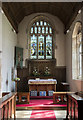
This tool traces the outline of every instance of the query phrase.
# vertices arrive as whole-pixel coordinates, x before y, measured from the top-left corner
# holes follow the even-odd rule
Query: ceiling
[[[79,9],[81,9],[81,8],[83,5],[81,2],[6,2],[2,3],[2,8],[7,17],[18,34],[18,27],[19,23],[23,20],[24,17],[29,15],[33,13],[49,13],[53,15],[58,17],[63,23],[65,27],[64,33],[67,29],[68,29],[75,18],[77,14]]]

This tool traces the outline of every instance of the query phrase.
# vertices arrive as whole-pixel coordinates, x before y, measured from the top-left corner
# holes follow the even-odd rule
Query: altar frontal
[[[56,84],[57,84],[57,82],[56,79],[39,79],[38,77],[37,79],[29,79],[28,84],[29,84],[29,91],[31,93],[31,96],[48,96],[51,95],[52,96],[53,91],[56,91]],[[49,94],[49,90],[51,94]],[[37,93],[36,92],[37,92]],[[32,93],[33,93],[33,94]],[[36,93],[36,94],[35,94]],[[42,94],[41,93],[42,93]]]

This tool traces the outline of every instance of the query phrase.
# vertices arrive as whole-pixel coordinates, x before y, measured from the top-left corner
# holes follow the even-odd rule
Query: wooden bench
[[[53,102],[54,104],[58,104],[62,103],[65,104],[67,100],[66,95],[68,94],[66,93],[71,93],[73,92],[53,92]]]
[[[30,97],[30,93],[28,92],[18,92],[17,95],[17,102],[15,103],[20,104],[24,104],[22,103],[26,104],[24,103],[29,103]]]
[[[2,98],[0,98],[0,119],[3,120],[13,118],[15,119],[16,103],[16,94],[18,93],[14,93],[12,92],[8,94],[8,92],[6,96],[6,92]]]

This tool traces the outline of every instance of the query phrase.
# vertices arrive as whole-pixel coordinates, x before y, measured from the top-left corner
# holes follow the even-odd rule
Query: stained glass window
[[[42,35],[38,37],[38,59],[44,59],[44,35],[43,37]]]
[[[31,57],[30,55],[31,59],[36,59],[37,57],[37,38],[34,34],[32,37],[31,35],[31,45],[30,43],[31,47],[30,49],[31,51],[30,50],[31,55]]]
[[[51,59],[52,57],[52,38],[49,34],[46,38],[46,59]]]
[[[31,27],[31,33],[33,33],[33,27]]]
[[[44,22],[45,27],[46,26],[46,22]]]
[[[35,29],[35,33],[37,33],[37,27],[35,27],[34,31]]]
[[[43,25],[43,21],[40,21],[40,25],[42,26]]]
[[[43,26],[42,29],[42,33],[46,32],[43,30],[45,30]]]
[[[52,47],[53,49],[52,42],[53,44],[52,40],[53,42],[53,36],[52,29],[51,25],[47,22],[43,20],[39,20],[41,21],[38,21],[34,23],[33,24],[31,28],[31,33],[30,31],[31,36],[30,49],[30,59],[52,59],[53,55],[52,57]]]
[[[41,31],[41,27],[38,27],[38,33],[42,32]]]
[[[52,28],[50,26],[49,31],[50,35],[52,32]]]
[[[37,27],[39,24],[39,22],[36,22]]]
[[[46,27],[46,33],[48,33],[48,27]]]
[[[34,22],[33,27],[35,24]]]

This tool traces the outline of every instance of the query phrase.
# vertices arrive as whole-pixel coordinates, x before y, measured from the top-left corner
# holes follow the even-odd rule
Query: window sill
[[[83,81],[83,79],[71,79],[74,80]]]

